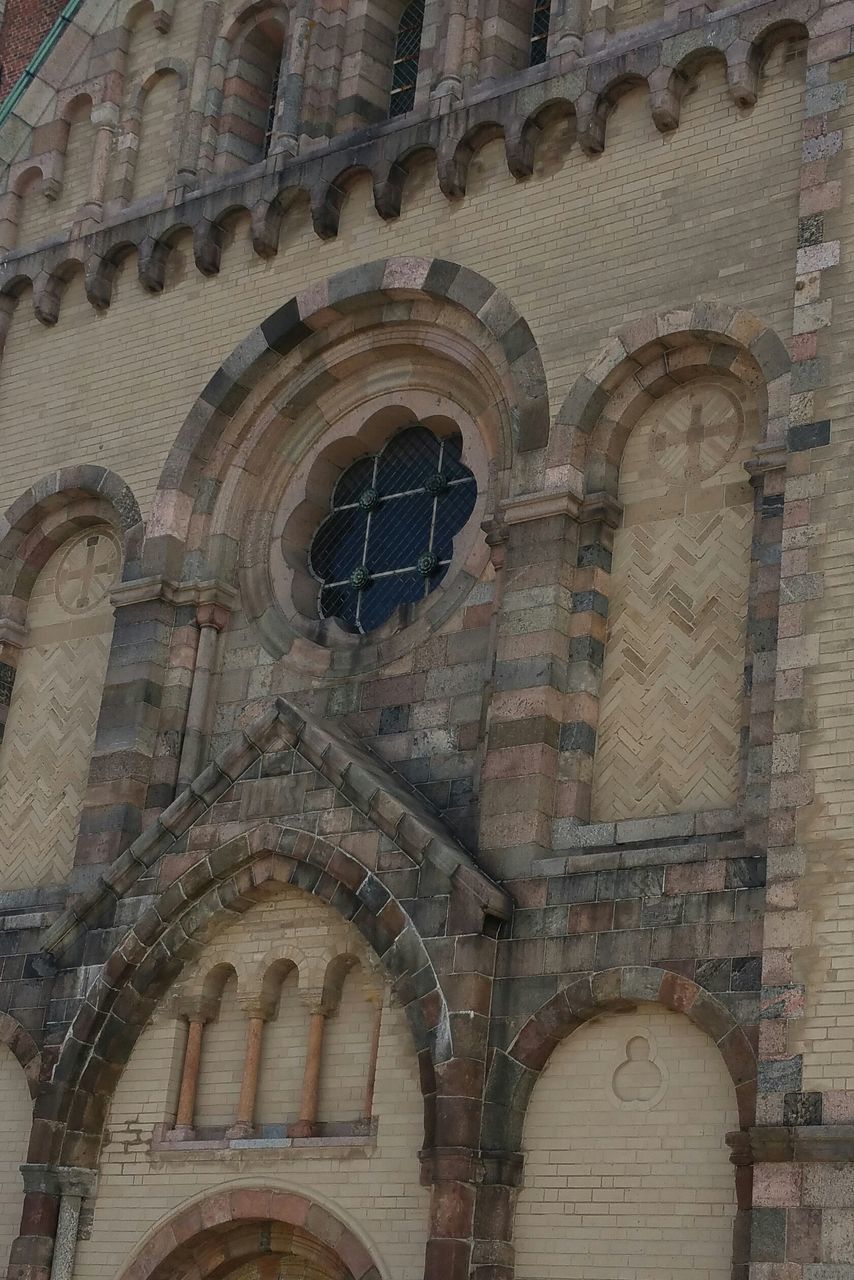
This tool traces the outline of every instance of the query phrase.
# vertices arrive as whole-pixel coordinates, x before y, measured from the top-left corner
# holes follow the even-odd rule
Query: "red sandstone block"
[[[695,892],[713,892],[723,890],[725,886],[726,865],[724,861],[712,861],[712,862],[677,865],[666,868],[664,891],[666,895],[679,895]]]
[[[577,904],[570,908],[568,931],[574,933],[599,932],[611,929],[613,925],[614,904],[609,902]]]

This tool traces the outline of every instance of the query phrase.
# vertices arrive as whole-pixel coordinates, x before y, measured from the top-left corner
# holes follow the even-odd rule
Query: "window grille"
[[[404,11],[399,24],[392,70],[392,82],[389,106],[389,117],[393,118],[409,112],[414,107],[424,15],[424,0],[412,0]]]
[[[550,21],[550,8],[551,0],[535,0],[532,16],[529,65],[533,66],[546,62]]]
[[[452,559],[454,536],[462,529],[472,513],[476,498],[476,480],[461,460],[461,436],[440,439],[418,423],[397,432],[377,455],[357,460],[339,476],[331,501],[331,510],[314,533],[309,554],[309,570],[320,583],[317,607],[322,618],[337,618],[346,628],[364,634],[383,624],[401,605],[423,599],[443,580]]]
[[[271,81],[269,100],[266,117],[263,141],[263,157],[266,158],[269,154],[272,143],[277,109],[280,81],[280,57],[276,64]]]

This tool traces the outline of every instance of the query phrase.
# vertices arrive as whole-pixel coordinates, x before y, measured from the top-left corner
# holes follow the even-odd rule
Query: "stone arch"
[[[188,961],[200,955],[207,936],[283,884],[289,884],[320,897],[355,924],[376,954],[406,1013],[413,1035],[425,1101],[426,1145],[437,1141],[438,1120],[434,1129],[432,1099],[462,1065],[456,1061],[452,1021],[440,980],[418,931],[404,908],[375,874],[353,856],[312,834],[267,822],[217,848],[195,862],[153,903],[106,961],[66,1035],[48,1088],[38,1105],[30,1159],[92,1167],[96,1161],[109,1100],[140,1033],[162,997]],[[132,850],[124,860],[140,865]]]
[[[485,1099],[484,1145],[511,1151],[519,1151],[525,1114],[534,1086],[556,1046],[581,1025],[605,1011],[628,1011],[639,1001],[656,1003],[671,1011],[681,1013],[713,1040],[723,1059],[734,1085],[741,1128],[748,1129],[755,1121],[757,1066],[755,1051],[744,1030],[721,1002],[689,978],[657,967],[635,966],[605,970],[563,988],[530,1016],[507,1049],[495,1052],[487,1080]]]
[[[791,360],[783,340],[761,318],[745,310],[699,300],[691,307],[672,309],[644,316],[614,335],[575,382],[558,412],[549,448],[551,458],[570,464],[575,474],[574,487],[579,496],[596,491],[615,495],[620,453],[629,430],[655,398],[669,388],[699,372],[723,369],[746,378],[758,397],[764,424],[764,445],[784,446]]]
[[[512,450],[525,451],[544,446],[549,432],[548,388],[541,357],[531,330],[510,299],[479,274],[441,259],[391,258],[348,269],[292,298],[257,327],[216,371],[185,420],[164,467],[155,500],[151,524],[159,532],[146,543],[145,572],[180,571],[200,478],[205,464],[230,429],[243,406],[277,358],[287,356],[313,341],[315,345],[332,326],[346,320],[361,305],[417,302],[420,296],[456,305],[473,317],[482,335],[487,360],[491,351],[499,363],[496,375],[512,415]],[[512,459],[506,456],[501,463],[509,471]]]
[[[22,625],[31,586],[37,573],[66,537],[90,524],[105,521],[113,525],[122,538],[126,575],[138,556],[142,531],[142,519],[137,501],[130,487],[115,473],[97,465],[79,465],[60,469],[47,475],[19,496],[0,518],[0,615]]]
[[[35,1098],[38,1091],[42,1064],[40,1051],[29,1032],[9,1013],[0,1013],[0,1043],[9,1049],[18,1062],[25,1076],[30,1094]]]
[[[193,1273],[202,1279],[211,1274],[225,1253],[236,1265],[262,1253],[270,1253],[279,1225],[294,1229],[323,1244],[351,1280],[380,1280],[384,1275],[367,1244],[324,1204],[301,1193],[240,1186],[191,1203],[154,1230],[145,1240],[132,1263],[121,1272],[121,1280],[177,1280],[190,1260],[194,1261]],[[211,1251],[210,1266],[205,1266]]]

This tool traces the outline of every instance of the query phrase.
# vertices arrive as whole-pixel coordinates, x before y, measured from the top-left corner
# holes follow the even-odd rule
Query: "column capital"
[[[37,1192],[56,1196],[69,1195],[84,1198],[94,1196],[97,1186],[97,1170],[83,1167],[67,1166],[58,1166],[35,1163],[23,1163],[20,1167],[25,1192]]]
[[[753,457],[746,460],[744,466],[750,478],[750,483],[756,487],[762,482],[765,475],[777,471],[787,469],[788,455],[785,449],[778,446],[766,446],[758,445]]]
[[[215,997],[198,995],[196,996],[176,996],[172,1003],[172,1011],[174,1015],[187,1021],[205,1023],[215,1020],[218,1012],[219,1001]]]
[[[2,660],[7,649],[19,650],[23,648],[26,641],[27,632],[26,627],[8,617],[0,617],[0,660]]]
[[[600,523],[612,529],[618,529],[622,518],[623,506],[610,494],[603,491],[587,495],[582,502],[579,517],[581,523]]]

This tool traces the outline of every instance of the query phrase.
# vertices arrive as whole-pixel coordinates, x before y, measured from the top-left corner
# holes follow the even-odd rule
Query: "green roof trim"
[[[32,59],[24,70],[0,108],[0,128],[12,113],[29,85],[36,76],[39,70],[82,5],[83,0],[67,0],[66,5],[39,46]]]

